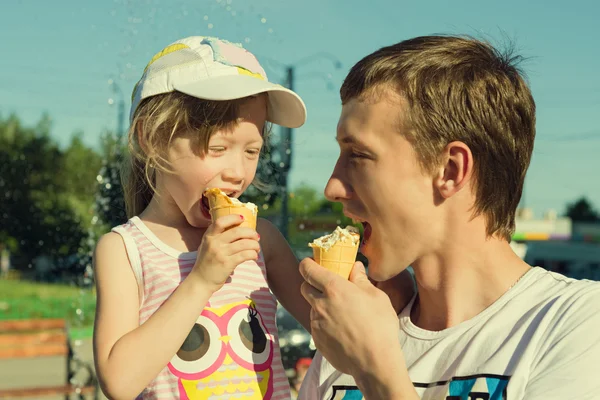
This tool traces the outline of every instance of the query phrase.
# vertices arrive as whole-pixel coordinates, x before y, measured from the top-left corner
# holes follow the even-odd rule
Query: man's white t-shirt
[[[422,400],[583,400],[600,399],[600,283],[586,280],[576,280],[536,267],[530,270],[505,294],[477,316],[456,326],[437,332],[422,330],[409,320],[414,298],[399,315],[400,339],[409,375]],[[317,352],[303,383],[299,396],[303,400],[359,400],[363,398],[352,377],[338,372]]]

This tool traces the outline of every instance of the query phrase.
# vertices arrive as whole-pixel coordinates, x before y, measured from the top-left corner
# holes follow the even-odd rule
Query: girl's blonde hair
[[[192,147],[201,155],[207,151],[210,138],[218,131],[231,130],[237,126],[240,106],[250,98],[245,98],[227,101],[215,101],[198,99],[179,92],[170,92],[145,99],[136,110],[128,134],[128,145],[129,155],[123,162],[121,174],[127,217],[138,215],[149,205],[156,188],[156,169],[170,172],[170,165],[166,157],[168,146],[173,138],[185,135],[193,140]],[[265,142],[270,131],[270,124],[266,124],[263,134]],[[255,180],[254,185],[264,189],[264,184]]]

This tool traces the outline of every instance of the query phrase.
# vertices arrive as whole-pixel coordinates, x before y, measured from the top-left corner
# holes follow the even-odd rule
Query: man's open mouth
[[[368,222],[364,221],[363,223],[362,221],[363,229],[363,238],[362,242],[363,244],[367,242],[370,237],[372,233],[372,228],[370,224]]]

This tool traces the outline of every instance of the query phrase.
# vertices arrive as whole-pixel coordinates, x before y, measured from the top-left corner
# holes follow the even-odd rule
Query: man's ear
[[[435,180],[435,186],[442,197],[446,199],[449,198],[458,192],[470,181],[473,171],[474,163],[471,151],[465,143],[459,141],[455,141],[448,144],[445,148],[441,156],[442,162],[439,169],[437,177]]]

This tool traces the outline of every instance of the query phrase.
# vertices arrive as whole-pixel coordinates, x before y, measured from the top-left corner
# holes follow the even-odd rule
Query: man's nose
[[[350,199],[352,195],[353,191],[351,186],[349,183],[343,168],[341,167],[339,159],[329,179],[324,191],[325,197],[330,201],[334,202],[338,202]]]

